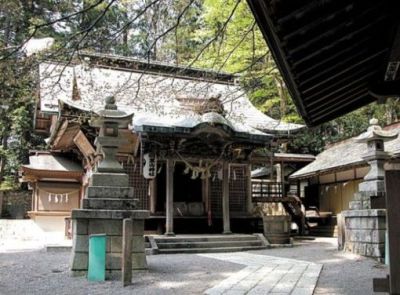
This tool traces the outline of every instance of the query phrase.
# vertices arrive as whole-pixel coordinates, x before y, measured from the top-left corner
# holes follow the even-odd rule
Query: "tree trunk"
[[[5,155],[3,155],[0,160],[0,181],[2,181],[4,177],[4,171],[6,162],[6,158]],[[4,135],[2,139],[2,146],[4,151],[6,151],[8,148],[8,135]]]

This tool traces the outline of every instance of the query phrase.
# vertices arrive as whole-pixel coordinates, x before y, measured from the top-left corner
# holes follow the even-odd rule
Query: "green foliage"
[[[246,2],[241,0],[162,0],[157,2],[153,0],[115,1],[83,0],[60,1],[56,0],[35,0],[29,1],[12,0],[0,2],[0,57],[7,56],[15,50],[34,33],[35,38],[52,37],[56,40],[51,51],[46,55],[37,58],[48,57],[69,60],[76,51],[84,49],[98,52],[119,54],[232,73],[240,75],[240,83],[255,106],[269,116],[287,122],[302,123],[282,78],[266,45],[263,37]],[[3,175],[13,179],[20,164],[27,162],[28,150],[38,147],[43,144],[41,138],[33,134],[32,126],[34,110],[34,91],[37,84],[34,60],[27,58],[20,54],[12,54],[0,64],[0,170],[0,181]],[[366,129],[369,117],[377,117],[382,124],[388,124],[400,119],[400,108],[398,100],[393,99],[382,105],[373,104],[333,121],[311,129],[305,129],[288,144],[289,151],[315,153],[320,152],[327,143],[356,135]]]
[[[400,106],[399,99],[388,99],[388,101],[384,104],[373,103],[334,120],[316,127],[304,130],[293,139],[289,144],[289,149],[294,152],[299,152],[316,154],[322,151],[327,144],[335,142],[358,135],[366,130],[369,124],[369,120],[372,118],[377,118],[382,126],[393,123],[399,120],[400,116]]]
[[[297,122],[301,121],[293,104],[289,98],[288,91],[268,49],[261,33],[256,24],[253,16],[245,1],[229,0],[205,0],[203,4],[203,25],[197,32],[197,36],[203,45],[198,50],[202,53],[194,65],[205,68],[241,74],[240,81],[249,96],[250,100],[263,112],[274,118],[290,122]],[[204,44],[209,44],[208,48]]]

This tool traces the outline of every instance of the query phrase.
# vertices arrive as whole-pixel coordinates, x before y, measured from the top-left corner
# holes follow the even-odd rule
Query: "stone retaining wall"
[[[27,212],[31,210],[32,202],[32,191],[27,191],[20,190],[16,191],[8,191],[0,192],[0,217],[16,219],[22,219],[27,217]]]
[[[344,247],[345,251],[349,251],[357,254],[373,258],[382,262],[385,256],[385,242],[386,220],[386,209],[365,209],[363,210],[350,210],[342,212],[345,222],[345,242]]]

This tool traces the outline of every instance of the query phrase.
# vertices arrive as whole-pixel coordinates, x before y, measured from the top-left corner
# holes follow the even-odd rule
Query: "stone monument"
[[[90,121],[90,125],[99,129],[99,134],[95,141],[98,155],[102,155],[101,159],[94,168],[94,172],[90,177],[85,198],[82,199],[81,209],[74,209],[71,216],[73,223],[73,243],[71,265],[71,270],[74,275],[82,275],[86,273],[88,268],[88,242],[90,234],[106,234],[107,243],[106,256],[106,277],[109,278],[119,274],[121,270],[122,250],[122,220],[126,218],[133,218],[132,255],[132,270],[142,270],[147,268],[144,238],[144,219],[148,218],[150,211],[142,210],[136,210],[138,200],[134,198],[133,187],[129,187],[128,175],[124,172],[123,168],[116,158],[117,148],[126,142],[119,134],[119,128],[127,128],[133,116],[118,110],[113,97],[107,97],[105,109],[97,112],[95,117]]]
[[[359,192],[355,194],[354,199],[349,205],[350,210],[341,212],[345,223],[345,240],[344,249],[362,255],[372,257],[378,260],[383,260],[385,253],[386,211],[384,201],[385,193],[384,174],[385,176],[384,166],[385,162],[389,157],[388,153],[384,151],[384,142],[396,138],[397,134],[393,131],[384,131],[378,124],[378,120],[371,118],[368,130],[357,138],[358,142],[367,144],[367,151],[362,157],[370,165],[370,170],[359,185]]]

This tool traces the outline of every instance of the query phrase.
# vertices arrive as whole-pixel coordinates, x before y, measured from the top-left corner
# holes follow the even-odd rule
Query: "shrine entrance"
[[[174,198],[174,216],[196,216],[205,215],[204,211],[202,183],[203,183],[202,179],[199,177],[194,178],[191,172],[186,170],[185,164],[180,162],[176,162],[174,168],[174,188],[173,192]],[[161,166],[161,169],[156,178],[156,192],[157,204],[156,208],[157,212],[161,212],[165,213],[166,207],[165,208],[166,200],[166,166],[164,162]]]

